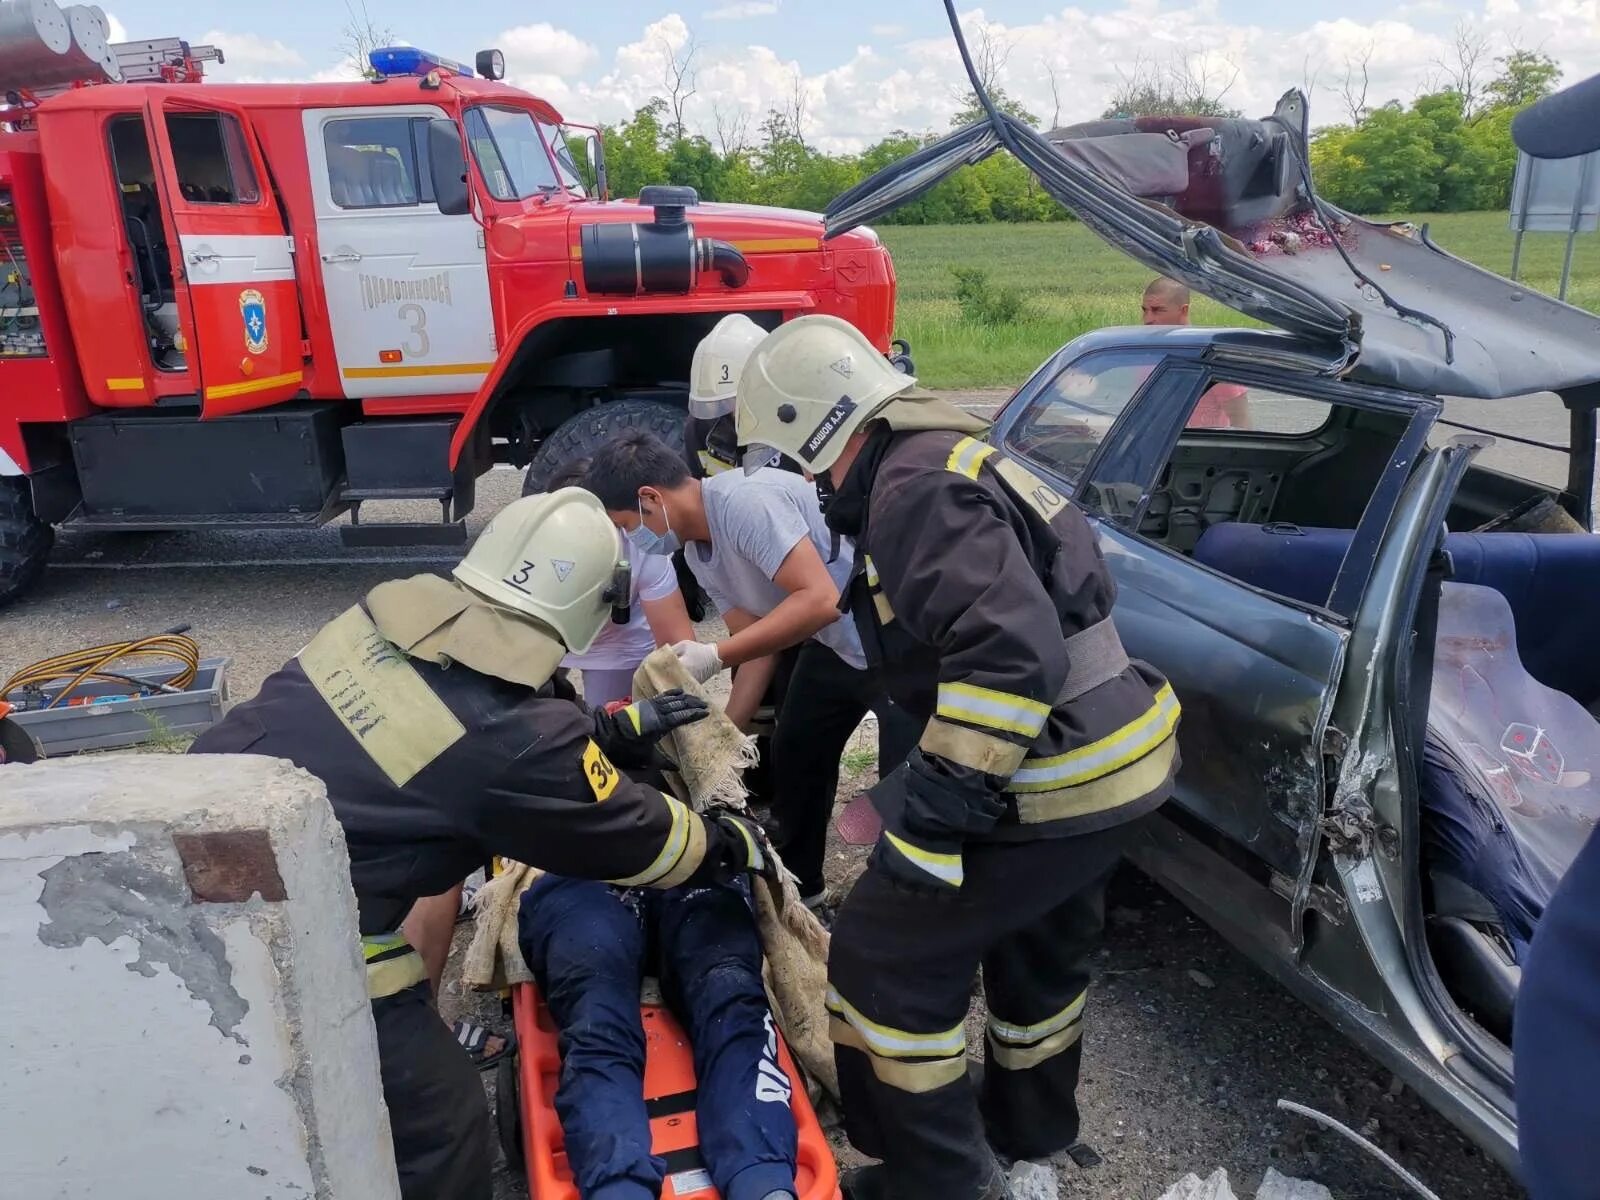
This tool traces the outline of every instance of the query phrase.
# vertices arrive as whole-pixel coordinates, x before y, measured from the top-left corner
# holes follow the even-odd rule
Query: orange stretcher
[[[553,1102],[561,1068],[556,1028],[534,985],[522,983],[511,988],[511,1001],[519,1054],[501,1062],[497,1077],[497,1115],[501,1144],[513,1169],[524,1168],[531,1200],[580,1200],[565,1154],[563,1134]],[[647,1002],[640,1007],[646,1039],[644,1090],[652,1133],[652,1152],[668,1161],[668,1171],[661,1200],[720,1200],[700,1157],[695,1109],[696,1081],[689,1039],[667,1006]],[[798,1131],[796,1187],[800,1200],[840,1200],[837,1168],[813,1108],[787,1048],[780,1037],[778,1057],[793,1086],[791,1105]]]

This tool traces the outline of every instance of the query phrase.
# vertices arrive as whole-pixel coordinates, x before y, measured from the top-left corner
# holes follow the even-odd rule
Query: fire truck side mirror
[[[436,202],[440,212],[446,215],[460,215],[470,212],[470,199],[467,178],[467,165],[459,131],[454,122],[447,119],[437,118],[429,121],[427,141],[430,167]]]
[[[598,134],[592,134],[587,137],[585,145],[587,159],[595,189],[595,198],[603,201],[609,199],[608,180],[603,145]]]

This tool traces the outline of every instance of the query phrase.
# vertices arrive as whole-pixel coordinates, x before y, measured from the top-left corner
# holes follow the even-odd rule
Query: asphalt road
[[[1279,1096],[1299,1100],[1363,1129],[1451,1200],[1508,1200],[1522,1194],[1506,1175],[1322,1022],[1151,885],[1131,873],[1115,887],[1109,942],[1093,997],[1083,1085],[1084,1135],[1107,1159],[1100,1168],[1062,1170],[1064,1196],[1152,1200],[1185,1172],[1228,1167],[1241,1196],[1249,1196],[1267,1166],[1323,1181],[1343,1200],[1375,1200],[1403,1195],[1401,1187],[1349,1146],[1274,1111]],[[233,698],[247,697],[323,623],[381,580],[450,564],[456,556],[428,551],[397,553],[345,552],[334,527],[308,533],[64,534],[41,586],[0,616],[0,675],[48,654],[190,624],[206,655],[228,655]],[[503,469],[482,480],[471,532],[520,491],[520,474]],[[1521,413],[1519,431],[1564,442],[1564,417],[1543,407]],[[846,855],[832,865],[838,882],[855,866]],[[522,1195],[514,1181],[502,1176],[502,1195]]]

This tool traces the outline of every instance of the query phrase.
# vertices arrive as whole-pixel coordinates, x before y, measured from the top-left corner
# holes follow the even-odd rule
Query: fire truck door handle
[[[324,254],[320,256],[322,261],[329,264],[340,263],[353,263],[362,261],[362,255],[355,252],[340,252],[342,253]]]
[[[213,252],[196,252],[188,255],[188,260],[191,265],[198,265],[206,263],[214,263],[219,261],[221,256],[217,253]]]

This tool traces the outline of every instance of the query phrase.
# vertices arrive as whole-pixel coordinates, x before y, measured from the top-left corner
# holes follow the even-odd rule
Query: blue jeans
[[[583,1200],[656,1200],[669,1166],[653,1154],[643,1088],[646,1042],[640,1018],[640,982],[654,968],[668,1003],[683,1023],[692,1043],[698,1092],[694,1104],[704,1164],[724,1200],[761,1200],[775,1190],[795,1190],[796,1126],[790,1106],[791,1085],[777,1062],[774,1026],[761,981],[761,951],[746,886],[636,890],[546,875],[524,895],[519,918],[520,944],[561,1036],[562,1068],[555,1101],[574,1177]]]

